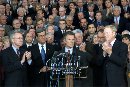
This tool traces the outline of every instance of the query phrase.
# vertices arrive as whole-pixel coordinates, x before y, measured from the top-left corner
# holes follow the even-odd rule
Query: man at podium
[[[67,53],[67,56],[65,57],[66,63],[66,67],[68,62],[68,64],[71,63],[69,64],[73,66],[71,67],[76,67],[74,66],[75,64],[77,68],[84,67],[88,66],[89,62],[91,61],[92,57],[89,53],[84,50],[85,51],[81,51],[77,48],[76,47],[74,43],[75,43],[75,34],[73,32],[70,31],[66,32],[64,36],[64,40],[65,46],[59,53]],[[74,73],[71,73],[65,74],[65,81],[60,81],[60,87],[65,87],[63,86],[70,87],[82,87],[80,86],[84,87],[87,87],[87,85],[89,86],[87,83],[87,79],[86,81],[87,78],[81,78],[80,76],[82,72],[80,73],[79,71],[77,78]],[[78,64],[73,61],[77,60],[75,61],[79,60]],[[83,73],[87,75],[87,72],[83,72]]]

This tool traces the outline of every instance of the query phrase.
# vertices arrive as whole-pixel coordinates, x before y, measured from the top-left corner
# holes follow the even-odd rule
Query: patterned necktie
[[[20,53],[19,49],[16,49],[18,57],[20,58]]]
[[[115,21],[115,25],[117,29],[118,27],[118,18],[116,16]]]
[[[45,53],[44,46],[40,46],[42,47],[41,52],[42,59],[44,64],[45,64]]]

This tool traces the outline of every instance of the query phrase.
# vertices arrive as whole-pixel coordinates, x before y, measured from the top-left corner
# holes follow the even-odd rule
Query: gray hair
[[[117,32],[117,30],[115,26],[113,25],[108,25],[104,27],[106,28],[110,28],[113,32]]]
[[[50,36],[54,36],[54,34],[53,34],[49,32],[49,33],[46,34],[46,37]]]
[[[66,20],[71,19],[73,20],[73,17],[70,15],[69,14],[66,18]]]
[[[116,6],[113,8],[113,12],[116,8],[117,9],[120,11],[121,14],[121,7],[120,6]]]
[[[17,9],[17,13],[21,10],[25,13],[26,12],[25,8],[21,7],[20,7]]]
[[[74,35],[75,34],[80,33],[83,37],[83,33],[80,29],[77,29],[73,30]]]
[[[18,31],[15,31],[11,32],[9,37],[11,42],[12,42],[12,38],[13,39],[15,34],[18,33],[22,34],[22,33]]]

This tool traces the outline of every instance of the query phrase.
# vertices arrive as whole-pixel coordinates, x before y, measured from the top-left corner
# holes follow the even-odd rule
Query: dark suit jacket
[[[123,17],[120,17],[119,24],[117,29],[117,33],[121,34],[122,32],[123,31],[127,29],[127,24],[129,23],[127,19]],[[114,17],[111,17],[109,20],[109,24],[114,24]]]
[[[27,86],[27,80],[26,69],[27,63],[25,62],[22,66],[21,62],[20,62],[23,55],[25,51],[22,49],[20,49],[20,59],[15,52],[12,47],[8,47],[10,48],[5,49],[2,54],[3,65],[5,73],[5,86],[8,87],[12,87],[10,86],[16,87],[20,87]]]
[[[9,35],[9,31],[10,33],[13,29],[12,26],[8,25],[6,25],[4,26],[6,35]]]
[[[102,20],[101,23],[100,27],[101,26],[105,26],[108,25],[108,22]],[[94,22],[95,27],[98,27],[97,21]]]
[[[73,51],[71,56],[73,56],[72,59],[72,63],[73,61],[73,60],[79,56],[80,56],[80,66],[89,66],[89,62],[90,62],[92,58],[91,54],[90,54],[87,52],[83,52],[79,51],[76,47],[73,47]],[[90,78],[85,78],[87,79],[74,79],[74,87],[80,87],[82,84],[82,87],[84,87],[89,86],[87,87],[92,86],[90,82]],[[88,76],[87,77],[90,77],[87,75],[90,75],[88,73],[90,72],[86,71],[88,72],[84,71],[81,73]],[[65,53],[65,48],[64,48],[58,53]],[[60,87],[63,87],[63,85],[62,83]],[[66,57],[65,60],[67,61]],[[71,59],[71,58],[70,57],[70,59]],[[88,70],[88,69],[87,68],[87,70]],[[92,77],[91,76],[91,78],[92,78]]]
[[[125,13],[130,13],[130,6],[128,6],[126,12],[123,8],[123,6],[121,6],[121,16],[124,16]]]
[[[48,73],[41,73],[43,72],[39,73],[41,68],[47,64],[44,64],[41,56],[38,44],[36,44],[31,47],[32,58],[31,71],[33,71],[29,74],[32,74],[32,78],[31,85],[38,87],[36,86],[41,87],[41,86],[44,87],[44,86],[47,87],[47,83],[49,83],[47,81],[49,80],[49,76]],[[46,43],[46,57],[45,61],[47,61],[49,58],[50,60],[53,54],[54,50],[52,45]]]
[[[128,52],[128,48],[127,45],[117,40],[114,42],[114,44],[112,48],[112,54],[111,54],[109,58],[109,56],[105,57],[104,58],[102,53],[99,57],[101,61],[102,60],[104,72],[104,84],[105,84],[107,83],[109,87],[126,87],[125,79],[125,75],[126,71],[125,71],[127,56]]]
[[[2,50],[0,53],[0,86],[2,86],[4,78],[4,74],[2,62]]]
[[[21,48],[25,50],[30,51],[32,46],[28,46],[28,48],[26,44],[23,45],[19,48]]]

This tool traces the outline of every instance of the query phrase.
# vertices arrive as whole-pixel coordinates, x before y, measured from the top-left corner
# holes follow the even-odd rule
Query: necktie
[[[79,46],[75,47],[79,50]]]
[[[19,49],[16,49],[18,57],[20,58],[20,53]]]
[[[118,18],[116,16],[116,24],[118,24]]]
[[[126,7],[123,7],[125,14],[127,11]]]
[[[116,16],[115,21],[115,25],[117,29],[118,27],[118,18]]]
[[[67,62],[70,63],[70,50],[68,50],[68,55]]]
[[[44,64],[45,64],[45,51],[43,47],[44,46],[40,46],[42,47],[41,52],[42,59]]]
[[[101,22],[99,20],[97,23],[98,26],[101,26]]]

